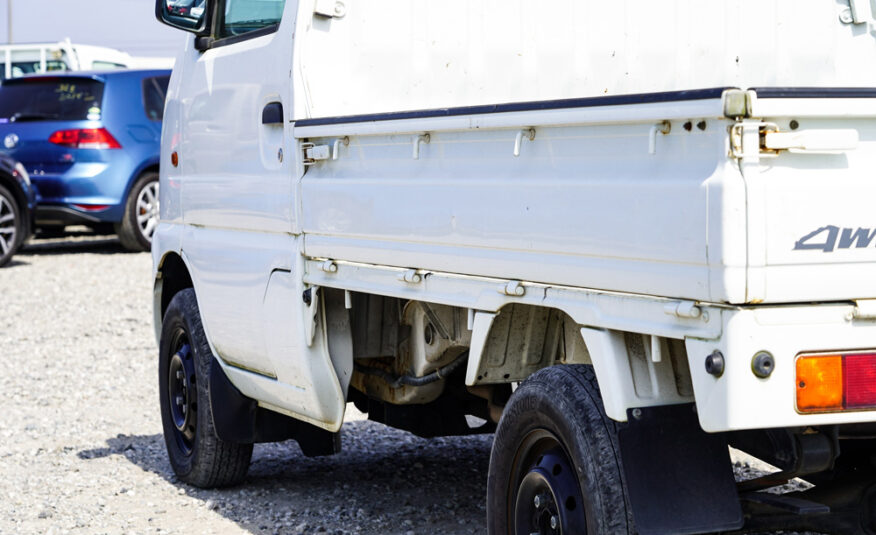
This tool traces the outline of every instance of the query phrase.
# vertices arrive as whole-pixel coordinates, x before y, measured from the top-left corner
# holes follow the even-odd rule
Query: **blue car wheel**
[[[123,246],[127,249],[134,251],[150,251],[153,232],[158,224],[159,212],[158,194],[159,190],[159,173],[150,172],[142,175],[134,184],[125,203],[125,210],[122,221],[116,225],[116,231]]]
[[[0,268],[8,263],[19,247],[24,239],[25,223],[16,200],[10,191],[4,187],[0,185]]]

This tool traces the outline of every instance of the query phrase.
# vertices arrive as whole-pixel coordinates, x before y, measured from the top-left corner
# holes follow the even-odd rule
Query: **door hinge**
[[[316,0],[314,8],[314,14],[320,16],[330,18],[342,18],[346,13],[346,6],[341,0]]]
[[[729,132],[730,136],[730,157],[739,159],[750,158],[756,159],[760,157],[760,144],[761,130],[767,127],[767,124],[756,120],[743,119],[732,125]]]
[[[678,301],[665,304],[664,307],[664,312],[668,315],[674,316],[679,318],[692,319],[696,319],[703,318],[704,321],[708,321],[708,315],[695,301]]]
[[[301,143],[301,147],[303,154],[303,158],[302,163],[306,166],[312,165],[322,160],[328,160],[331,155],[331,151],[329,145],[317,145],[307,142]]]
[[[859,132],[854,129],[817,129],[781,131],[777,124],[762,122],[755,120],[742,120],[732,126],[730,132],[730,156],[739,159],[777,156],[782,151],[819,154],[843,152],[856,149],[859,142]]]
[[[874,19],[874,14],[872,9],[870,0],[848,0],[849,7],[841,11],[839,18],[842,23],[847,24],[867,24],[872,30]]]
[[[872,299],[860,299],[855,301],[855,307],[849,314],[847,318],[849,320],[876,320],[876,300]]]

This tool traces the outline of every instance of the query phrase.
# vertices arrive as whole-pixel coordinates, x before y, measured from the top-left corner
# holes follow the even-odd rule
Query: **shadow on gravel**
[[[13,259],[9,261],[10,262],[6,264],[3,269],[9,269],[22,266],[26,266],[30,265],[30,263],[21,261],[14,258]],[[16,253],[19,254],[21,253]]]
[[[128,253],[116,238],[108,238],[103,237],[95,239],[80,240],[66,239],[34,240],[25,244],[17,254],[20,255],[52,255],[85,253],[96,254],[111,254]]]
[[[357,533],[365,535],[423,533],[485,533],[486,482],[492,435],[424,439],[371,422],[357,421],[343,425],[343,452],[332,457],[305,458],[294,441],[256,446],[247,480],[243,485],[229,489],[203,490],[181,483],[173,474],[168,463],[162,435],[136,436],[119,435],[106,441],[107,447],[80,451],[77,457],[86,460],[120,455],[143,470],[157,474],[190,496],[254,534]]]

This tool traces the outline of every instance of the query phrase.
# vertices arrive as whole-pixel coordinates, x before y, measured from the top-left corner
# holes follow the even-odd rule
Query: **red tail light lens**
[[[49,142],[59,145],[76,148],[78,145],[78,130],[64,130],[54,132],[49,138]]]
[[[876,354],[853,354],[844,356],[844,380],[845,402],[846,408],[865,408],[876,407]]]
[[[115,138],[104,128],[96,129],[80,129],[62,130],[54,132],[49,138],[49,142],[59,145],[72,148],[89,149],[119,149],[122,147]]]

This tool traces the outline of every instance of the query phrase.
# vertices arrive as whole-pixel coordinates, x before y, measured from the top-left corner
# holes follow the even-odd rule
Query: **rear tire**
[[[147,172],[140,176],[135,182],[131,189],[125,204],[125,208],[122,221],[114,226],[122,246],[131,251],[147,251],[151,250],[152,235],[158,223],[159,216],[158,207],[158,195],[159,175],[155,172]]]
[[[495,437],[490,460],[487,497],[488,531],[490,535],[541,534],[628,534],[634,532],[621,467],[615,425],[605,414],[592,366],[562,365],[542,369],[523,382],[514,393],[504,411]]]
[[[19,248],[25,237],[25,219],[19,206],[17,201],[10,191],[4,187],[0,185],[0,267],[6,265]]]
[[[184,482],[202,488],[222,487],[238,484],[245,478],[254,446],[223,441],[216,435],[210,403],[209,378],[214,359],[203,329],[194,290],[190,288],[181,291],[173,297],[163,318],[159,354],[159,381],[160,403],[164,437],[171,465],[178,478]]]

